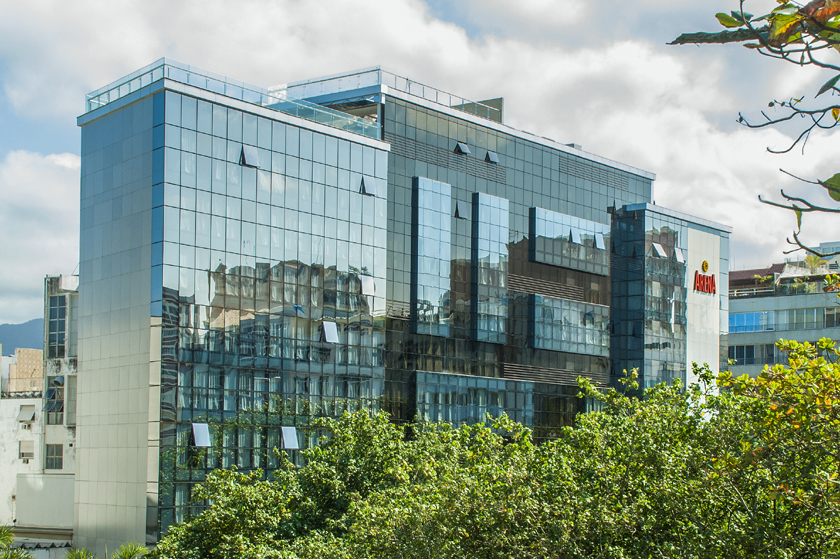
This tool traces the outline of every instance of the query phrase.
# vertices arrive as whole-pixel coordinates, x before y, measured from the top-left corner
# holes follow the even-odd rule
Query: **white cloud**
[[[2,86],[12,107],[21,114],[68,120],[80,113],[84,94],[164,56],[262,86],[380,64],[421,82],[476,100],[504,95],[509,124],[562,141],[581,143],[587,150],[657,173],[656,202],[685,212],[734,225],[733,242],[736,265],[762,265],[778,259],[793,223],[787,216],[757,203],[757,193],[771,194],[795,182],[776,171],[781,165],[807,176],[829,177],[836,145],[827,136],[809,148],[809,156],[770,157],[765,151],[767,145],[781,145],[790,138],[776,130],[748,131],[734,124],[738,110],[758,111],[773,97],[788,95],[821,82],[819,73],[763,59],[741,47],[670,47],[663,44],[685,31],[718,29],[709,6],[685,1],[643,0],[615,5],[607,15],[592,2],[469,0],[453,6],[453,14],[485,31],[471,36],[455,23],[435,19],[421,0],[375,0],[362,5],[333,0],[316,2],[247,0],[241,1],[103,3],[90,1],[4,3],[0,9],[0,65],[6,68]]]
[[[18,323],[43,316],[43,278],[49,274],[72,273],[78,262],[79,208],[79,156],[72,154],[43,155],[24,151],[13,151],[0,162],[0,240],[0,260],[5,271],[0,275],[0,323]]]

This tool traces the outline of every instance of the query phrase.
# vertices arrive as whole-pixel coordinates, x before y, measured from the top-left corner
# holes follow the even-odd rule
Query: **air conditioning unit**
[[[29,464],[30,459],[26,458],[21,461],[25,464]]]
[[[20,427],[24,430],[31,430],[31,424],[29,423],[22,423]]]

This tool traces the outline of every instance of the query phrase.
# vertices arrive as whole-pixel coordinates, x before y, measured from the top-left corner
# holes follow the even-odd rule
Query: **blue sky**
[[[24,2],[0,0],[0,260],[0,323],[19,323],[40,316],[44,274],[72,273],[78,262],[79,133],[74,120],[83,111],[84,95],[163,56],[261,86],[265,86],[380,64],[411,78],[470,99],[505,97],[507,124],[561,141],[582,144],[585,150],[656,173],[656,203],[733,226],[733,264],[738,269],[778,262],[794,223],[790,216],[757,203],[756,196],[797,186],[777,170],[781,167],[804,176],[825,178],[833,175],[839,136],[813,137],[805,155],[769,156],[764,148],[783,145],[791,130],[748,131],[734,123],[739,109],[754,115],[771,100],[812,92],[831,75],[765,60],[740,47],[675,47],[664,44],[684,31],[717,30],[714,12],[734,9],[735,0],[627,0],[623,2],[596,0],[459,0],[372,0],[362,4],[336,0],[288,0],[103,2],[43,0]],[[816,242],[840,237],[840,229],[827,220],[812,219],[810,239]],[[747,7],[756,14],[776,4],[772,0],[748,0]]]

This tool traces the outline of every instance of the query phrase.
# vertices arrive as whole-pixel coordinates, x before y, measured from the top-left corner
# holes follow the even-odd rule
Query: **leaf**
[[[794,209],[795,215],[796,213],[797,222],[797,226],[798,230],[801,230],[802,212],[802,211],[798,209]]]
[[[825,5],[825,0],[813,0],[807,4],[798,11],[804,15],[811,17],[814,16],[817,11]]]
[[[827,81],[819,90],[815,97],[815,98],[828,91],[834,88],[840,78],[840,73],[838,75]]]
[[[721,24],[725,27],[730,28],[735,28],[740,27],[744,25],[744,23],[735,18],[730,15],[723,13],[717,13],[715,17],[716,17]]]
[[[788,15],[786,16],[793,15],[799,13],[799,8],[792,4],[786,4],[785,6],[781,6],[773,10],[773,15]]]
[[[836,107],[832,108],[831,113],[835,121],[840,121],[840,108]]]
[[[745,48],[752,49],[757,49],[762,48],[762,45],[761,45],[757,43],[747,43],[743,45]]]
[[[817,10],[814,15],[814,19],[821,23],[825,23],[830,19],[839,14],[840,14],[840,5],[836,5],[832,6],[828,6],[824,8]]]
[[[769,37],[770,44],[777,46],[786,43],[797,31],[802,22],[803,16],[793,15],[795,16],[786,16],[774,18],[770,28]]]
[[[731,11],[732,17],[739,21],[741,21],[745,23],[751,21],[753,14],[745,12],[735,11]]]
[[[828,190],[829,195],[836,201],[840,201],[840,173],[837,173],[830,178],[824,181],[820,181],[821,185]]]

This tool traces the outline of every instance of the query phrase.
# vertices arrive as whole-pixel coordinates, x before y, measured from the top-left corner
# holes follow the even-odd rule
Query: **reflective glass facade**
[[[532,318],[531,339],[532,347],[557,351],[561,351],[609,357],[610,341],[610,310],[608,306],[588,304],[540,295],[531,295],[530,314]]]
[[[605,388],[617,362],[657,362],[655,378],[679,376],[676,357],[685,345],[685,264],[649,259],[650,242],[660,243],[671,256],[675,247],[687,248],[676,224],[651,222],[649,228],[623,226],[608,209],[650,201],[653,175],[515,130],[490,120],[395,89],[361,97],[345,87],[328,99],[309,99],[378,124],[378,134],[352,134],[352,127],[325,125],[193,84],[178,82],[173,74],[120,96],[80,118],[83,144],[79,423],[89,445],[81,453],[79,534],[83,545],[87,538],[124,541],[152,538],[189,512],[191,489],[214,467],[277,468],[272,448],[286,449],[293,459],[319,435],[307,426],[313,415],[340,415],[344,410],[385,409],[394,421],[437,420],[472,423],[502,412],[534,428],[537,440],[551,437],[594,404],[578,397],[577,377],[582,375]],[[120,447],[133,448],[141,468],[112,475],[135,495],[125,512],[145,527],[145,534],[100,531],[109,507],[96,492],[97,473],[84,467],[111,451],[109,423],[127,425]],[[642,332],[643,344],[615,340]]]
[[[450,289],[451,185],[417,176],[414,186],[412,210],[412,274],[411,293],[412,329],[414,333],[448,336],[450,315]]]
[[[617,368],[613,373],[614,378],[621,376],[624,370],[640,369],[640,386],[646,387],[665,381],[679,380],[684,383],[686,379],[686,264],[678,261],[676,253],[687,249],[687,225],[678,221],[646,213],[642,216],[630,215],[614,220],[612,239],[615,245],[612,302],[613,326],[613,354]],[[657,252],[654,243],[662,247],[666,253],[664,257]]]
[[[236,466],[241,469],[276,467],[271,449],[279,446],[281,426],[294,426],[311,414],[339,415],[346,409],[377,408],[383,387],[385,334],[383,321],[386,259],[386,200],[367,192],[386,191],[387,159],[383,150],[168,91],[155,95],[164,120],[153,128],[154,154],[162,158],[162,181],[152,187],[152,315],[161,314],[161,446],[159,514],[163,527],[183,518],[190,482],[200,481],[211,468]],[[192,423],[209,423],[212,443],[207,451],[191,451]],[[363,278],[372,278],[373,294],[362,293]],[[325,335],[328,328],[338,335],[332,341]],[[382,187],[363,190],[363,183]]]
[[[508,253],[509,229],[509,203],[506,199],[478,192],[473,195],[472,249],[472,301],[471,310],[473,317],[473,339],[477,341],[499,343],[506,343],[508,310],[507,295],[509,257]]]
[[[710,300],[703,311],[706,327],[713,334],[714,344],[719,344],[719,333],[725,329],[716,328],[715,322],[723,323],[728,313],[727,298],[698,292],[693,288],[694,272],[706,274],[705,270],[691,268],[693,260],[708,260],[719,277],[720,289],[724,295],[728,279],[728,228],[692,222],[684,216],[648,205],[634,209],[625,207],[614,213],[612,224],[612,335],[611,340],[612,382],[615,386],[626,370],[639,369],[640,388],[647,388],[659,383],[679,380],[684,386],[688,380],[690,361],[695,360],[702,364],[704,360],[692,359],[688,350],[690,330],[690,298],[705,297]],[[692,235],[701,239],[692,246],[689,240]],[[705,360],[715,367],[719,358]]]
[[[609,276],[609,243],[610,225],[599,223],[535,207],[531,208],[530,241],[531,259],[534,261]]]

